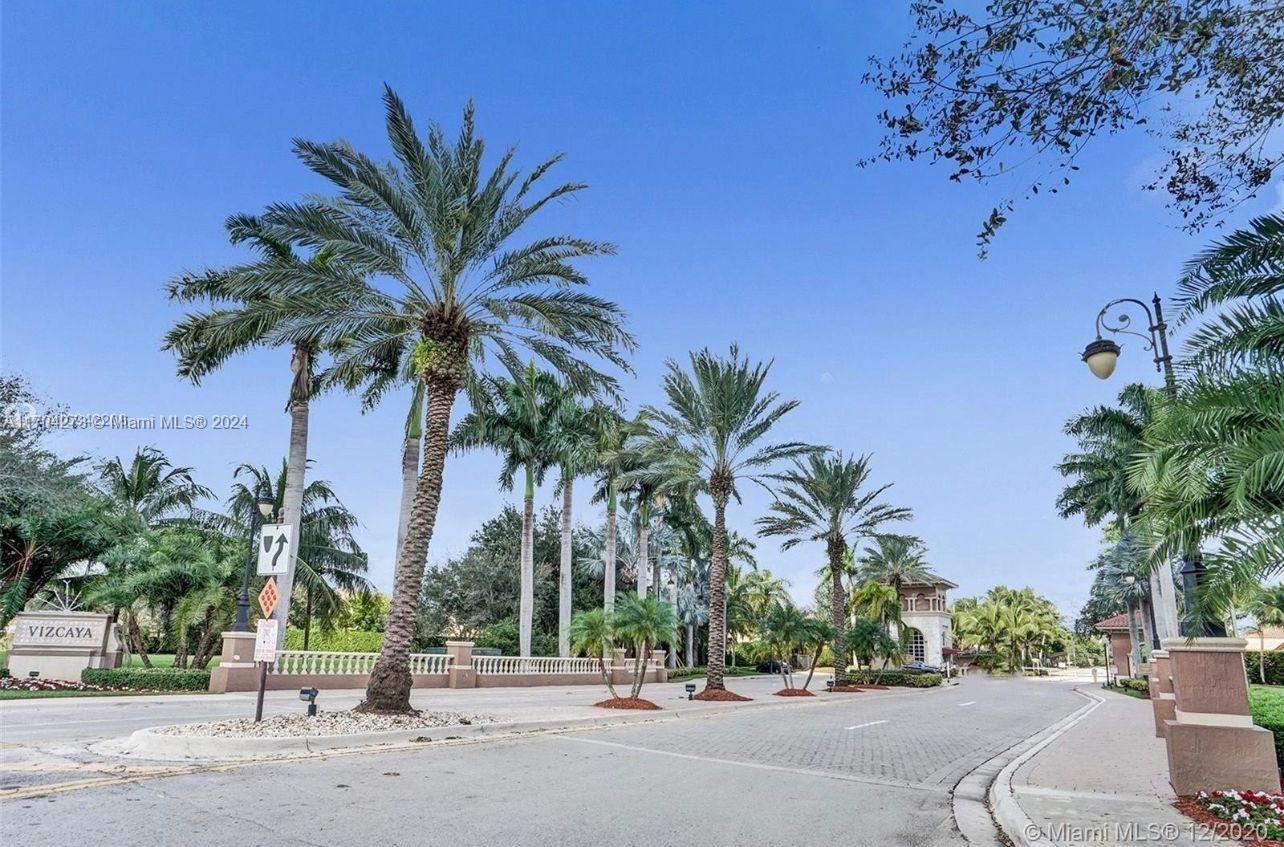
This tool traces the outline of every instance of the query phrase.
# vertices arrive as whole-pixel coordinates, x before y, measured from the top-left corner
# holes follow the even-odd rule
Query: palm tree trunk
[[[281,519],[290,527],[292,540],[285,573],[278,577],[278,587],[281,598],[272,616],[278,621],[277,649],[283,648],[288,624],[289,609],[292,597],[301,533],[301,522],[308,451],[309,403],[311,388],[312,353],[308,346],[299,344],[294,347],[291,366],[294,375],[289,402],[290,428],[285,487]]]
[[[637,597],[646,597],[648,590],[647,582],[649,573],[649,515],[644,501],[639,507],[639,525],[637,543],[636,569],[637,573]]]
[[[846,647],[847,601],[846,590],[842,577],[842,567],[845,550],[845,541],[841,538],[828,540],[827,547],[831,585],[831,625],[833,629],[833,640],[831,649],[834,657],[834,668],[833,679],[835,687],[846,684],[847,651]]]
[[[612,682],[610,670],[606,667],[605,655],[598,657],[599,668],[605,684],[612,699],[618,699],[618,694],[615,689]]]
[[[823,651],[824,643],[818,645],[810,663],[809,670],[804,683],[803,690],[807,690],[811,682],[817,665]]]
[[[563,497],[561,523],[561,543],[559,569],[559,620],[558,631],[559,657],[570,657],[570,622],[572,607],[572,511],[573,477],[563,474]]]
[[[313,599],[313,586],[309,584],[306,590],[306,604],[305,608],[306,614],[304,623],[303,638],[303,650],[308,651],[310,642],[310,631],[312,619]]]
[[[147,651],[144,638],[135,615],[132,610],[128,612],[129,618],[128,629],[131,639],[134,643],[134,651],[140,658],[142,665],[146,668],[151,668],[153,666]]]
[[[401,464],[401,495],[399,513],[396,555],[399,560],[417,484],[419,469],[420,446],[423,430],[423,386],[419,383],[413,393],[406,423]]]
[[[213,642],[215,626],[215,605],[207,604],[203,617],[203,624],[196,651],[192,659],[191,667],[195,669],[204,669],[212,657],[211,653]]]
[[[403,546],[398,557],[394,578],[394,586],[380,655],[370,675],[365,699],[358,709],[362,711],[412,713],[409,698],[412,681],[408,661],[420,596],[425,565],[439,507],[451,414],[457,386],[449,384],[435,388],[430,385],[422,469],[415,493]]]
[[[689,622],[686,626],[685,661],[688,667],[695,667],[695,629],[694,624]]]
[[[604,551],[604,568],[603,607],[608,614],[613,611],[614,599],[616,592],[617,534],[617,494],[613,480],[608,482],[606,513],[606,527]]]
[[[709,603],[710,610],[709,627],[708,670],[706,690],[725,690],[724,678],[726,665],[726,594],[727,536],[725,513],[729,493],[714,491],[714,506],[715,518],[713,532],[710,568]]]
[[[533,620],[533,586],[534,582],[533,563],[534,482],[534,468],[528,463],[525,469],[525,488],[520,556],[519,631],[519,654],[525,658],[531,655]]]
[[[668,667],[672,669],[677,667],[678,650],[677,639],[677,634],[676,629],[669,636],[668,647],[666,661]],[[675,578],[671,584],[669,601],[674,610],[675,614],[677,609],[677,583]]]
[[[630,695],[631,699],[635,699],[639,697],[649,662],[651,645],[649,641],[644,641],[641,645],[639,654],[635,659],[634,665],[635,675]]]

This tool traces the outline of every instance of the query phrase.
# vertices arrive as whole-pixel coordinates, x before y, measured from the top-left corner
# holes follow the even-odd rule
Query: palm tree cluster
[[[1106,545],[1135,547],[1141,553],[1139,568],[1117,569],[1120,577],[1148,583],[1138,601],[1143,607],[1155,595],[1173,591],[1172,563],[1179,560],[1207,567],[1203,588],[1182,616],[1212,633],[1234,625],[1238,610],[1251,601],[1257,585],[1284,567],[1284,340],[1284,217],[1270,214],[1192,258],[1178,283],[1176,324],[1189,328],[1176,368],[1179,379],[1167,392],[1130,384],[1120,393],[1118,405],[1094,408],[1072,418],[1065,428],[1079,445],[1058,467],[1070,479],[1057,504],[1062,516],[1079,515],[1090,525],[1107,525]]]
[[[956,601],[952,608],[954,639],[959,647],[977,651],[977,664],[982,667],[997,668],[1004,667],[1016,673],[1035,662],[1042,666],[1049,655],[1065,650],[1071,637],[1061,624],[1060,616],[1052,602],[1039,596],[1030,588],[1015,590],[999,585],[981,599],[965,598]]]

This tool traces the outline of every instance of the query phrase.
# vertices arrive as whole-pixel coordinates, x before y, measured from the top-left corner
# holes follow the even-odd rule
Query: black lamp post
[[[256,542],[260,527],[264,519],[271,515],[275,506],[274,498],[261,493],[256,499],[256,509],[251,512],[251,523],[249,537],[248,555],[241,588],[238,595],[236,616],[232,631],[245,632],[249,631],[249,614],[250,610],[249,585],[257,558]]]
[[[1177,386],[1168,344],[1167,325],[1163,317],[1161,299],[1156,292],[1152,300],[1153,310],[1142,301],[1134,298],[1120,298],[1107,303],[1100,311],[1096,319],[1096,338],[1086,346],[1081,357],[1092,373],[1100,379],[1108,379],[1115,370],[1122,348],[1112,340],[1102,337],[1103,330],[1116,335],[1127,334],[1142,339],[1146,351],[1152,352],[1156,370],[1163,373],[1166,391],[1175,400],[1177,396]],[[1181,634],[1189,637],[1208,636],[1224,636],[1225,632],[1219,623],[1205,622],[1194,615],[1197,593],[1204,571],[1202,563],[1188,554],[1183,554],[1181,569],[1184,614],[1179,627]],[[1131,319],[1126,312],[1119,312],[1111,323],[1106,314],[1113,308],[1120,305],[1139,307],[1146,317],[1147,334],[1131,329]]]

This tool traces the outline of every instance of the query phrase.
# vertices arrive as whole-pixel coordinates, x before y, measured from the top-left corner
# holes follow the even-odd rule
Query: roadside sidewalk
[[[1163,740],[1155,737],[1151,705],[1148,701],[1104,691],[1090,684],[1077,687],[1083,692],[1103,700],[1083,718],[1017,768],[1011,776],[1011,790],[1019,808],[1029,820],[1009,835],[1021,847],[1104,845],[1174,844],[1178,845],[1237,844],[1220,838],[1171,807],[1176,798],[1167,782],[1166,752]]]

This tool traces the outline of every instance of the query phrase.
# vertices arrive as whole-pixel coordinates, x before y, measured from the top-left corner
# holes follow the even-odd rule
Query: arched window
[[[926,662],[926,655],[925,640],[921,631],[915,628],[910,628],[909,654],[914,661]]]

